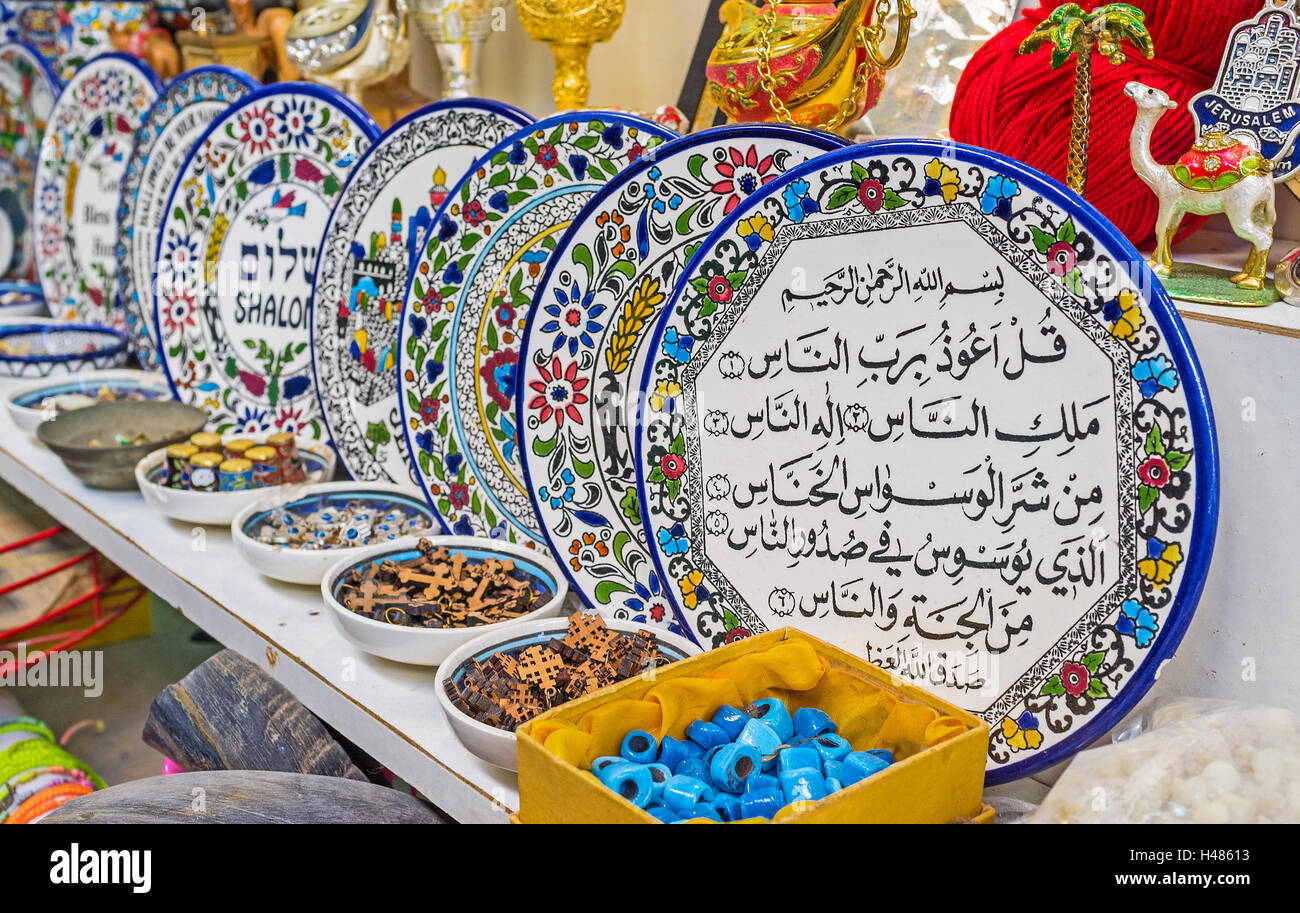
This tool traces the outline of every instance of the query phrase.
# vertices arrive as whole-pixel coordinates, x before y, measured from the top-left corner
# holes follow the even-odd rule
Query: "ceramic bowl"
[[[179,521],[201,525],[229,526],[236,515],[248,505],[258,503],[279,490],[286,495],[300,491],[300,485],[221,492],[200,492],[168,488],[161,484],[165,458],[165,447],[148,454],[135,465],[135,477],[146,502],[163,515]],[[298,437],[297,446],[307,472],[307,485],[329,480],[334,475],[336,455],[328,444]]]
[[[81,373],[118,367],[127,359],[129,338],[124,332],[104,326],[80,323],[70,323],[49,318],[0,319],[0,374],[18,378],[41,378],[57,373]]]
[[[264,543],[257,538],[257,531],[273,511],[282,508],[306,514],[329,508],[341,508],[352,502],[379,509],[396,507],[421,516],[427,523],[430,536],[440,529],[437,517],[421,496],[412,494],[399,486],[384,483],[330,482],[296,489],[291,496],[272,496],[247,506],[238,513],[231,525],[232,537],[238,552],[256,570],[266,576],[291,583],[319,585],[327,570],[345,555],[357,553],[355,548],[344,546],[333,548],[307,549]]]
[[[20,385],[9,392],[5,399],[5,405],[16,426],[29,433],[34,432],[39,424],[62,413],[96,404],[91,402],[69,408],[65,405],[41,404],[53,397],[84,396],[94,400],[99,392],[106,389],[118,398],[136,396],[148,400],[172,400],[172,393],[163,375],[136,370],[124,369],[89,373],[79,377],[65,378],[48,378]]]
[[[37,438],[61,458],[70,471],[90,487],[128,491],[136,487],[135,467],[146,453],[186,440],[194,433],[203,430],[207,422],[207,413],[201,409],[170,400],[103,403],[61,414],[37,426]],[[118,446],[111,443],[117,434],[146,435],[149,441],[138,445]],[[91,440],[107,442],[102,446],[88,446]]]
[[[485,661],[497,652],[516,653],[535,644],[544,644],[557,637],[563,638],[568,628],[568,616],[540,619],[515,626],[508,631],[494,632],[475,638],[450,654],[439,668],[435,678],[435,689],[438,701],[453,731],[469,751],[491,764],[513,771],[517,769],[515,734],[477,721],[453,706],[446,692],[446,681],[459,682],[470,659]],[[699,654],[701,649],[684,637],[631,621],[606,618],[605,623],[611,630],[630,635],[642,630],[649,630],[655,635],[660,653],[673,662]]]
[[[476,627],[440,629],[406,627],[373,620],[354,613],[345,607],[338,597],[347,575],[351,570],[387,560],[407,560],[419,554],[417,543],[421,537],[408,537],[392,543],[361,549],[345,556],[328,570],[321,584],[322,593],[336,627],[344,637],[360,649],[384,658],[414,665],[437,666],[459,647],[489,632],[505,631],[531,620],[553,616],[560,612],[568,592],[567,580],[551,559],[535,550],[508,542],[471,536],[428,536],[435,546],[445,546],[453,553],[462,553],[474,561],[492,558],[513,560],[517,569],[527,572],[542,590],[552,595],[538,599],[539,607],[519,618]]]
[[[48,317],[48,311],[42,290],[39,286],[28,283],[5,281],[0,281],[0,315],[6,318],[27,317]]]

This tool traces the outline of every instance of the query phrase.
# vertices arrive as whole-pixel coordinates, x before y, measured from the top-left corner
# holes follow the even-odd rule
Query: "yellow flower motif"
[[[1149,540],[1148,557],[1139,561],[1137,567],[1139,574],[1153,583],[1160,586],[1167,586],[1172,580],[1172,576],[1174,571],[1183,559],[1181,548],[1177,543],[1165,545],[1160,549],[1158,555],[1152,555],[1151,542],[1159,545],[1158,540]]]
[[[955,199],[960,189],[961,182],[959,174],[954,167],[944,164],[937,157],[926,164],[924,170],[925,176],[938,184],[938,190],[934,191],[928,188],[926,192],[937,192],[941,193],[945,202],[950,203]]]
[[[649,398],[649,404],[654,412],[664,412],[666,407],[671,407],[675,398],[681,394],[682,389],[677,383],[670,381],[661,381],[656,387],[655,391]]]
[[[1042,734],[1036,729],[1022,729],[1009,717],[1005,717],[1001,724],[1002,733],[1012,751],[1029,750],[1037,749],[1042,743]]]
[[[768,219],[761,214],[757,214],[749,219],[742,221],[737,228],[737,233],[741,238],[748,239],[752,234],[758,241],[770,243],[774,237],[774,231]],[[755,249],[759,244],[755,241],[748,241],[749,248]]]
[[[695,608],[698,603],[698,588],[703,584],[703,576],[701,571],[697,569],[690,572],[678,581],[681,590],[683,594],[683,603],[688,608]]]
[[[1126,341],[1133,338],[1146,321],[1137,301],[1136,293],[1130,290],[1125,290],[1120,292],[1118,299],[1120,314],[1110,326],[1110,332],[1115,338]]]
[[[351,139],[352,133],[350,125],[345,119],[342,123],[342,132],[333,138],[332,143],[335,148],[341,151],[346,148]]]

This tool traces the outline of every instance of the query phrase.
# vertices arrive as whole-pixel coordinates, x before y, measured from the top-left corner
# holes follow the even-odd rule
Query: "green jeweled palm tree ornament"
[[[1094,48],[1114,66],[1125,62],[1124,43],[1129,42],[1149,59],[1155,55],[1152,39],[1145,26],[1145,12],[1127,3],[1110,3],[1086,13],[1077,3],[1067,3],[1056,8],[1050,16],[1036,26],[1018,49],[1021,54],[1030,54],[1046,43],[1052,44],[1051,66],[1057,69],[1073,56],[1075,60],[1075,74],[1067,171],[1067,186],[1082,196],[1086,190],[1090,123],[1090,101],[1092,78],[1092,55]]]

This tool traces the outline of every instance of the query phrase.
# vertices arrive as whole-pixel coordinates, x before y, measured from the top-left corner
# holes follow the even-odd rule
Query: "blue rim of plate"
[[[538,120],[504,139],[478,159],[450,191],[443,205],[435,215],[417,250],[425,252],[447,208],[454,204],[464,184],[499,152],[511,148],[520,136],[535,130],[548,130],[574,122],[615,119],[626,127],[630,126],[663,137],[662,146],[679,137],[673,131],[638,115],[599,109],[588,109],[579,111],[558,113]],[[405,445],[413,466],[418,465],[417,450],[413,444],[405,396],[401,395],[401,381],[403,346],[399,344],[397,348],[395,370],[399,379],[399,412]],[[439,522],[447,533],[454,533],[453,529],[437,510],[423,473],[417,471],[416,476],[421,490],[438,517]],[[508,523],[522,527],[522,523],[500,504],[496,495],[491,493],[486,485],[480,483],[480,491],[491,500]],[[403,301],[403,327],[405,327],[405,304],[410,300],[417,270],[411,269]],[[454,319],[454,326],[459,329],[461,313],[457,313]],[[593,182],[597,192],[604,183]],[[467,453],[466,458],[470,466],[476,466]],[[453,343],[456,338],[454,334],[448,337]],[[457,410],[452,407],[451,411],[454,418]],[[530,319],[533,308],[530,304]],[[399,341],[405,337],[399,334]]]
[[[156,381],[152,384],[135,379],[120,378],[96,381],[94,374],[82,377],[53,382],[39,389],[29,391],[21,396],[10,400],[13,405],[24,408],[38,408],[39,402],[50,397],[71,394],[81,393],[89,395],[88,391],[108,389],[116,395],[136,393],[157,395],[145,395],[146,399],[171,399],[171,393],[165,384]]]
[[[848,142],[834,135],[781,124],[763,123],[729,124],[686,135],[670,141],[655,149],[655,157],[642,159],[622,171],[603,186],[580,211],[561,238],[554,253],[549,259],[538,286],[538,295],[547,288],[562,255],[568,250],[578,229],[595,218],[611,197],[621,192],[627,185],[658,165],[663,157],[719,141],[760,135],[825,145],[824,152],[842,148]],[[528,495],[542,530],[545,542],[553,555],[562,554],[548,524],[542,521],[542,513],[526,455],[527,449],[520,446],[521,466]],[[579,583],[567,562],[557,562],[575,591],[591,606],[597,604]],[[522,431],[525,427],[525,397],[517,392],[515,410],[516,429],[520,429],[522,446]],[[530,333],[524,332],[522,337],[518,363],[520,373],[528,363]],[[688,628],[684,629],[688,639],[695,641]],[[660,573],[660,585],[667,579]]]
[[[359,487],[346,487],[312,493],[255,513],[245,521],[239,530],[248,538],[255,539],[251,532],[255,525],[263,522],[272,514],[281,511],[314,511],[328,503],[341,502],[363,502],[378,509],[401,508],[416,512],[429,521],[431,530],[437,523],[435,514],[419,496],[412,494],[402,494]]]
[[[115,356],[124,353],[130,341],[125,333],[116,329],[96,324],[76,323],[49,323],[45,324],[15,323],[0,326],[0,341],[16,335],[37,333],[43,336],[57,335],[73,332],[102,335],[113,340],[111,344],[104,344],[90,351],[84,350],[69,353],[21,356],[0,352],[0,361],[20,363],[59,363]]]
[[[492,558],[513,560],[515,568],[527,575],[539,599],[534,604],[538,608],[554,599],[561,583],[549,571],[527,558],[495,549],[490,545],[489,540],[484,540],[484,546],[447,545],[450,554],[464,554],[472,565]],[[356,560],[333,572],[329,582],[330,593],[339,604],[343,604],[339,596],[346,577],[351,571],[387,561],[401,562],[420,557],[422,553],[414,546],[384,551]],[[433,537],[432,542],[437,545],[437,540]]]
[[[516,106],[490,99],[473,97],[462,99],[444,99],[433,102],[407,114],[381,133],[354,164],[339,194],[339,200],[343,199],[355,178],[379,147],[391,136],[411,123],[449,109],[473,109],[491,112],[518,122],[520,130],[536,121],[532,116]],[[333,448],[334,432],[322,393],[317,366],[317,353],[314,312],[317,296],[314,280],[307,318],[309,331],[313,388],[317,398],[328,440]],[[313,275],[319,278],[321,262],[325,254],[325,245],[321,244]],[[355,479],[350,468],[340,454],[339,462],[345,474],[351,479]],[[333,226],[334,216],[332,212],[326,227],[327,232]],[[435,522],[441,527],[441,520],[435,513]],[[396,362],[393,371],[398,370]]]
[[[300,81],[287,81],[264,86],[250,93],[229,106],[209,125],[193,144],[181,165],[180,174],[184,174],[199,151],[208,140],[235,112],[269,97],[281,95],[305,95],[332,104],[347,114],[373,145],[382,132],[373,117],[354,101],[336,90],[326,86]],[[155,289],[152,305],[145,313],[151,315],[156,339],[163,339],[160,320],[159,299]],[[165,358],[160,358],[160,366],[175,397],[180,400],[180,393]],[[171,212],[174,208],[176,192],[181,188],[179,180],[171,187],[165,211]],[[167,223],[165,218],[154,244],[155,253],[161,249]],[[314,370],[314,361],[312,367],[314,395]]]
[[[310,450],[300,449],[299,453],[303,463],[303,467],[307,474],[325,471],[329,466],[328,458]],[[161,480],[167,460],[163,459],[149,469],[145,476],[146,480],[153,484],[161,486]],[[248,489],[238,492],[211,492],[211,494],[245,494],[250,491],[257,491],[272,492],[283,486],[278,485],[252,489]]]
[[[1140,701],[1155,681],[1163,663],[1174,655],[1191,621],[1205,583],[1215,541],[1219,498],[1219,460],[1215,423],[1203,373],[1184,326],[1164,288],[1135,248],[1098,210],[1057,181],[999,153],[973,146],[948,141],[901,139],[855,144],[826,154],[789,171],[763,188],[763,197],[773,197],[791,182],[860,156],[929,155],[1001,171],[1073,217],[1078,224],[1113,251],[1140,265],[1140,284],[1152,291],[1145,301],[1180,369],[1196,444],[1195,526],[1188,546],[1192,554],[1183,567],[1179,589],[1161,621],[1161,633],[1137,671],[1118,694],[1057,743],[1025,760],[987,769],[985,783],[989,787],[1027,776],[1073,756],[1109,731]],[[749,211],[744,202],[721,221],[687,266],[683,275],[693,274],[708,257],[716,239],[722,240]],[[680,282],[653,328],[652,342],[657,348],[684,292]],[[642,504],[649,503],[645,486],[643,435],[636,434],[637,492]],[[648,361],[637,389],[643,397],[654,364]],[[651,548],[650,553],[661,579],[668,579],[657,549]],[[681,624],[693,635],[670,593],[670,602]],[[643,511],[643,525],[652,537],[648,518]]]
[[[140,135],[155,112],[167,99],[173,89],[199,76],[209,75],[221,76],[238,81],[253,91],[261,86],[260,82],[241,70],[221,64],[207,64],[182,72],[164,85],[153,103],[144,113],[133,137],[133,150],[121,180],[124,189],[133,166],[146,164],[149,158],[137,159],[134,153],[140,146]],[[118,268],[114,293],[117,306],[129,312],[123,294],[126,277]],[[132,200],[129,211],[124,195],[118,203],[118,219],[128,215],[134,216],[136,201]],[[131,251],[123,251],[120,242],[121,234],[119,229],[114,258],[120,261],[124,255],[129,259]],[[156,268],[158,261],[157,253],[158,247],[155,242],[153,260]],[[142,301],[139,305],[141,320],[146,317]],[[165,188],[169,206],[171,201],[171,188]],[[129,228],[130,236],[134,238],[134,223]],[[145,326],[145,333],[149,332],[151,327]],[[135,316],[127,313],[128,320]],[[184,161],[188,162],[188,152]]]

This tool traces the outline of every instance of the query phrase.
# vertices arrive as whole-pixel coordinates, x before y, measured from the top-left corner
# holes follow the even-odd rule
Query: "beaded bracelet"
[[[57,741],[54,734],[46,724],[32,717],[23,716],[0,721],[0,736],[15,731],[26,731],[43,736],[52,743]]]
[[[55,785],[39,792],[22,802],[2,823],[9,824],[27,824],[32,823],[68,801],[79,796],[94,792],[94,787],[87,783],[74,782]]]
[[[0,785],[0,800],[4,795],[9,781],[19,774],[34,768],[61,766],[71,770],[82,771],[97,788],[105,788],[106,784],[90,767],[56,743],[39,739],[20,742],[0,752]]]

